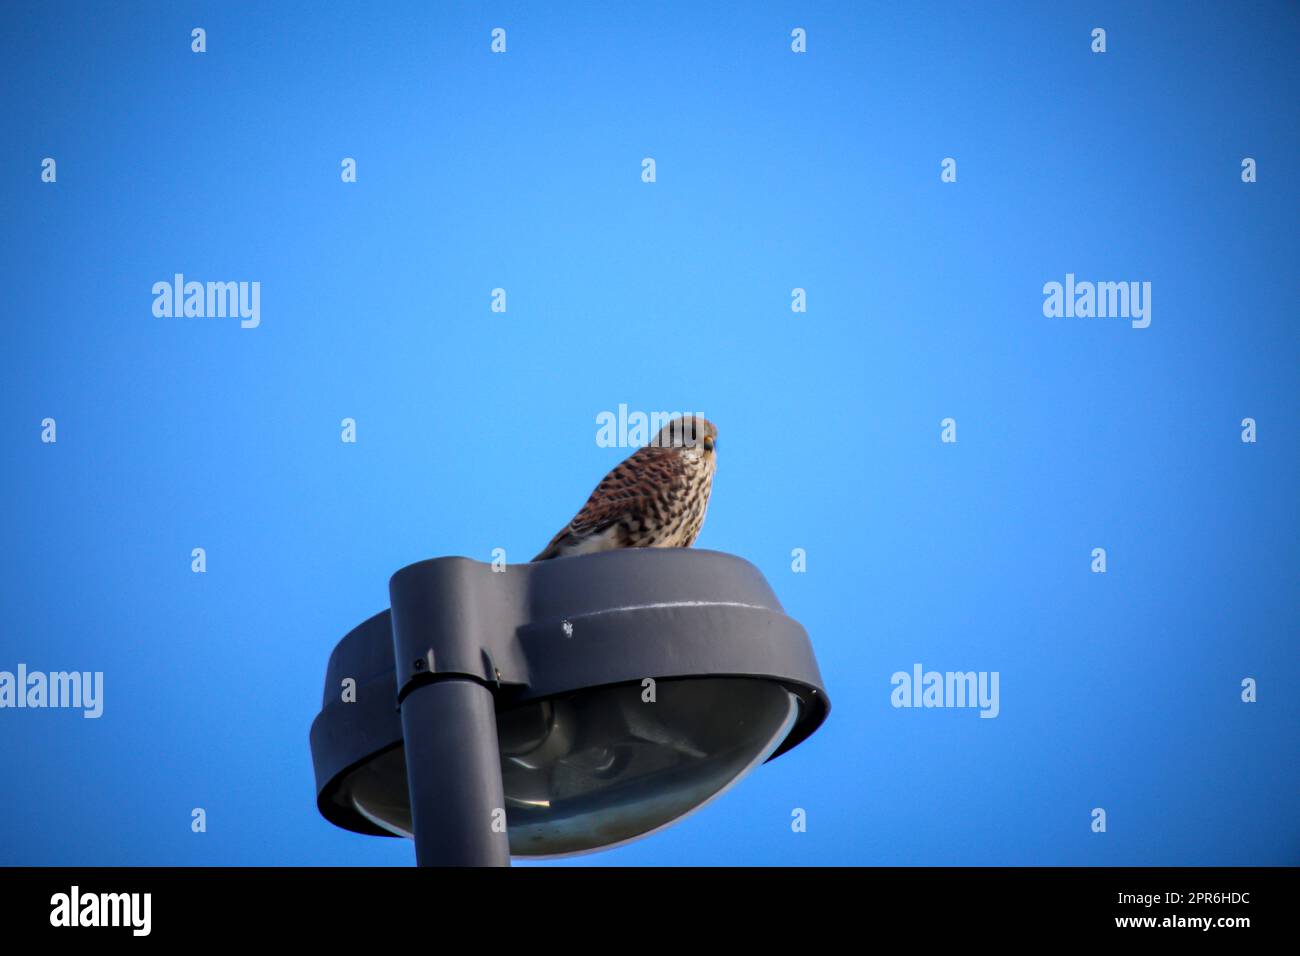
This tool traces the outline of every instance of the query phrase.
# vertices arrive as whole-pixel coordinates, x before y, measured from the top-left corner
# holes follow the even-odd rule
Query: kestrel
[[[533,561],[618,549],[646,547],[690,547],[698,537],[706,512],[716,465],[717,428],[700,416],[687,415],[671,420],[647,446],[641,448],[609,472],[601,481],[578,513]]]

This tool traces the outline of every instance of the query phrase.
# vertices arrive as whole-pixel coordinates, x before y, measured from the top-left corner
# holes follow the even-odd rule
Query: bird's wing
[[[639,494],[627,494],[614,497],[591,497],[563,532],[579,537],[586,537],[603,531],[630,514],[638,513],[647,497]]]
[[[651,494],[629,459],[617,466],[601,481],[569,524],[560,531],[533,561],[552,558],[562,553],[561,544],[578,541],[602,533],[628,515],[643,514],[650,502]]]

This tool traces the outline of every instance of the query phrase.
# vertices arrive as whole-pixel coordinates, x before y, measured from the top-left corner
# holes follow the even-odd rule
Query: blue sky
[[[338,831],[316,813],[307,735],[332,644],[387,602],[388,575],[411,561],[447,554],[526,560],[544,545],[625,451],[595,445],[595,416],[618,408],[703,411],[720,427],[719,472],[700,545],[749,558],[812,637],[835,710],[821,732],[688,820],[647,840],[566,864],[1281,864],[1300,856],[1296,297],[1300,14],[1294,5],[1128,4],[667,4],[614,9],[601,5],[22,4],[0,12],[0,230],[7,309],[0,331],[0,474],[10,559],[0,587],[0,669],[104,671],[105,714],[0,709],[0,864],[411,864],[411,845]],[[1000,714],[890,707],[891,674],[923,667],[1000,673]],[[199,281],[260,281],[261,323],[153,316],[151,286],[179,272]],[[1082,280],[1151,282],[1152,322],[1043,316],[1043,286],[1070,273]],[[207,833],[190,832],[191,807],[207,809]],[[193,547],[207,549],[207,573],[190,573]],[[507,30],[507,53],[490,53],[492,28]],[[207,30],[207,53],[191,53],[191,28]],[[806,28],[808,53],[790,51],[792,28]],[[791,549],[807,549],[807,573],[791,573]],[[340,182],[342,158],[356,158],[357,183]],[[357,420],[358,442],[340,442],[342,418]],[[491,289],[507,289],[508,312],[491,312]],[[1107,52],[1090,52],[1092,28],[1107,29]],[[790,832],[793,807],[807,810],[807,833]],[[1107,573],[1090,572],[1093,548],[1107,549]],[[1258,680],[1258,702],[1240,701],[1243,678]],[[943,158],[957,159],[957,182],[939,181]],[[1107,833],[1090,831],[1092,808],[1107,810]],[[57,444],[40,441],[43,418],[57,420]],[[790,311],[793,288],[807,289],[807,313]],[[1242,183],[1242,158],[1257,160],[1258,182]],[[57,182],[41,182],[42,158],[57,160]],[[1240,441],[1244,417],[1257,420],[1258,441]],[[657,182],[641,182],[642,158],[655,158]],[[939,441],[946,417],[957,421],[957,443]]]

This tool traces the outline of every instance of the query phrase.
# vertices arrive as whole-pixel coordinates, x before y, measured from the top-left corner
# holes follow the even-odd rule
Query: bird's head
[[[715,465],[718,431],[716,426],[701,416],[688,414],[669,421],[653,439],[650,444],[657,447],[683,449],[686,455],[698,458],[711,467]]]

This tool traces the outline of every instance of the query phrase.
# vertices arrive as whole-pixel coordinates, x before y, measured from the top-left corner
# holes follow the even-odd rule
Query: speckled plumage
[[[700,416],[683,416],[668,423],[650,444],[637,450],[605,476],[573,519],[533,561],[624,548],[651,547],[690,547],[698,536],[706,513],[716,466],[717,428]]]

